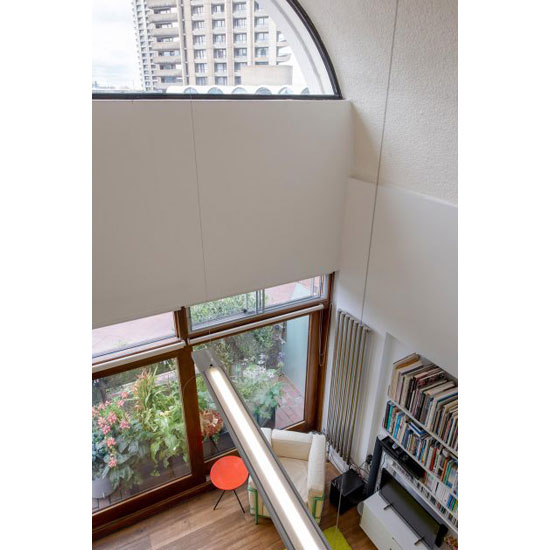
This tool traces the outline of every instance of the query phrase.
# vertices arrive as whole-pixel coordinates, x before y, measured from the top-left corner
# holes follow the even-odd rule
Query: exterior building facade
[[[141,80],[144,91],[163,91],[172,86],[224,86],[269,84],[274,85],[291,85],[293,66],[284,63],[290,61],[291,54],[288,42],[259,3],[252,0],[133,0],[134,23],[138,49]]]

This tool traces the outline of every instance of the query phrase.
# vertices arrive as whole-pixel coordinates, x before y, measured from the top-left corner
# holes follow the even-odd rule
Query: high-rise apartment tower
[[[287,63],[291,56],[287,41],[277,29],[275,24],[258,2],[251,0],[132,0],[142,86],[145,91],[162,91],[171,86],[222,86],[270,84],[276,85],[292,83],[292,66]]]

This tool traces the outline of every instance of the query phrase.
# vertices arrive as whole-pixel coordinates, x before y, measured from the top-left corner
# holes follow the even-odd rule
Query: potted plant
[[[133,393],[136,401],[135,408],[135,414],[140,423],[143,433],[142,439],[148,443],[148,453],[153,463],[153,468],[149,475],[156,476],[160,475],[159,467],[165,469],[171,466],[174,459],[180,458],[184,462],[188,462],[188,453],[186,433],[178,382],[172,378],[171,373],[163,374],[164,380],[159,383],[157,376],[157,368],[153,369],[144,369],[133,386]]]
[[[234,377],[235,384],[240,394],[249,407],[260,426],[267,427],[274,427],[276,410],[279,405],[279,400],[282,394],[283,384],[279,379],[280,375],[280,369],[269,369],[261,365],[251,363],[241,370],[240,374]]]
[[[129,396],[127,392],[123,392],[118,396],[107,400],[92,407],[92,492],[94,498],[105,498],[117,489],[129,489],[141,482],[141,478],[135,466],[143,456],[144,452],[141,442],[142,438],[140,423],[125,410],[125,404]]]

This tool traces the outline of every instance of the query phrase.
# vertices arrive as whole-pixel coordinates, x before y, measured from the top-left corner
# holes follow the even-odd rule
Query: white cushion
[[[286,431],[274,429],[271,435],[271,443],[274,451],[277,456],[295,459],[304,461],[308,461],[312,440],[312,434],[308,434],[297,432]]]
[[[308,502],[308,491],[307,484],[308,464],[306,461],[284,457],[280,457],[279,460],[281,464],[292,481],[306,506]]]

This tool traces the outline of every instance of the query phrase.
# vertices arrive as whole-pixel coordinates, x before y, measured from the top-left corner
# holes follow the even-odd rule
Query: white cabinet
[[[378,550],[429,550],[427,546],[422,542],[418,540],[418,536],[406,523],[384,500],[377,492],[364,502],[363,511],[360,524],[362,528]]]

